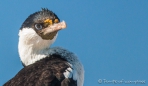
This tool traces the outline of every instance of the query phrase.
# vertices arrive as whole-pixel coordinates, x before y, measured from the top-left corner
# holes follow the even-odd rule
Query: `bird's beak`
[[[62,22],[54,24],[50,26],[45,29],[44,34],[45,35],[55,32],[57,32],[58,31],[66,28],[66,24],[65,21],[62,21]]]
[[[66,24],[65,21],[61,21],[63,22],[56,23],[49,26],[41,31],[40,34],[43,39],[49,40],[50,38],[50,40],[54,38],[54,37],[57,33],[58,31],[66,28]]]

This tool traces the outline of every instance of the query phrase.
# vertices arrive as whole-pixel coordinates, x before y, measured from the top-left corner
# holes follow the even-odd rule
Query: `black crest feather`
[[[34,24],[34,23],[38,23],[44,21],[44,20],[49,18],[50,19],[52,20],[57,19],[60,21],[60,20],[56,14],[46,8],[41,8],[41,11],[36,12],[32,14],[25,20],[20,29],[24,28],[28,28],[26,27],[31,28],[32,28]]]

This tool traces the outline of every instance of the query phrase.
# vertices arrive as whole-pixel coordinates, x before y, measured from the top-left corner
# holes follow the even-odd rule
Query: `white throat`
[[[50,46],[55,40],[57,36],[57,35],[51,40],[44,40],[31,28],[23,28],[23,29],[19,31],[19,42],[18,47],[20,58],[24,65],[27,65],[25,66],[32,64],[37,61],[43,58],[44,58],[49,55],[48,52],[48,50]]]

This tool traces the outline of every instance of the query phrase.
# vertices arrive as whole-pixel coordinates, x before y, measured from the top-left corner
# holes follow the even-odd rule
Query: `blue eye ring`
[[[38,30],[41,30],[43,28],[41,24],[35,24],[35,28]]]

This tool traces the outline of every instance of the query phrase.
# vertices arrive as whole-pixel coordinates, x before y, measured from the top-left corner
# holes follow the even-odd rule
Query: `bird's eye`
[[[41,30],[43,28],[41,24],[35,24],[35,28],[38,30]]]

